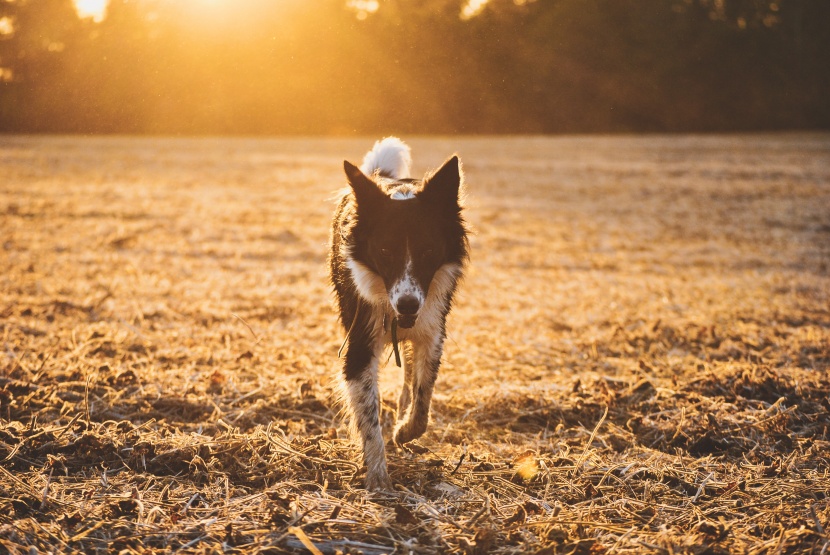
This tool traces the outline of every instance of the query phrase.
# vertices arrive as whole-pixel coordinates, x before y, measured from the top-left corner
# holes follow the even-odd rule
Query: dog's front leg
[[[380,414],[378,380],[378,367],[383,345],[370,333],[352,333],[350,337],[345,359],[344,370],[349,408],[352,416],[352,422],[359,436],[367,470],[366,487],[371,490],[391,489],[391,481],[388,475],[383,437],[379,419]]]
[[[411,362],[411,374],[409,374],[411,385],[405,383],[405,388],[411,387],[412,400],[407,413],[398,415],[399,421],[394,437],[397,444],[402,445],[423,435],[426,430],[429,419],[429,414],[434,385],[436,380],[443,348],[443,337],[438,337],[431,341],[421,341],[413,340],[411,346],[411,356],[407,362]]]

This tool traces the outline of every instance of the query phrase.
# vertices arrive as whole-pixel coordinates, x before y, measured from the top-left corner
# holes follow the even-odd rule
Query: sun
[[[99,23],[105,19],[107,10],[110,0],[73,0],[78,16],[82,18],[90,18]],[[233,3],[225,0],[190,0],[181,4],[184,8],[194,12],[210,15],[233,8]],[[198,10],[193,10],[193,8],[198,8]]]
[[[94,21],[99,22],[103,20],[106,14],[106,10],[110,0],[74,0],[75,7],[79,17],[84,18],[92,18]]]

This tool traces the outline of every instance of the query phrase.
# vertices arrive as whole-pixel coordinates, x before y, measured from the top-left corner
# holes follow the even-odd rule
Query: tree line
[[[652,132],[824,129],[830,127],[830,2],[823,0],[492,0],[470,18],[463,0],[382,0],[376,3],[339,0],[245,0],[231,10],[214,3],[161,0],[111,0],[104,20],[79,19],[71,0],[0,0],[0,132],[217,134],[492,133]]]

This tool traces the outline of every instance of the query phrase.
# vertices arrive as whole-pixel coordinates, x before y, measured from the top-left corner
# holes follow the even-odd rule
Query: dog
[[[420,180],[410,178],[411,155],[409,147],[398,138],[388,137],[376,143],[366,155],[360,168],[344,160],[344,169],[349,186],[336,208],[331,229],[329,268],[341,322],[346,332],[345,351],[342,372],[345,402],[362,449],[366,472],[365,484],[368,490],[391,490],[380,423],[380,405],[378,373],[386,346],[391,343],[400,367],[399,347],[403,351],[404,385],[398,401],[394,441],[400,446],[423,435],[427,427],[433,389],[438,373],[446,332],[445,323],[469,257],[468,230],[462,214],[463,175],[458,156],[452,156],[439,169]]]

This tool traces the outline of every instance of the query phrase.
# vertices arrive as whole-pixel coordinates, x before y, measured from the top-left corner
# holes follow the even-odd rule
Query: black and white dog
[[[378,368],[387,345],[400,342],[404,355],[404,386],[398,402],[397,423],[394,435],[395,442],[401,445],[421,436],[426,431],[434,383],[438,373],[445,335],[445,322],[468,256],[467,232],[459,198],[462,176],[458,157],[452,156],[440,169],[420,180],[409,178],[411,160],[409,147],[397,138],[390,137],[376,143],[366,155],[360,169],[346,161],[344,167],[350,188],[340,202],[333,219],[329,264],[331,278],[339,305],[340,319],[348,335],[344,365],[345,399],[362,446],[367,471],[366,487],[373,490],[391,488],[379,418]]]

